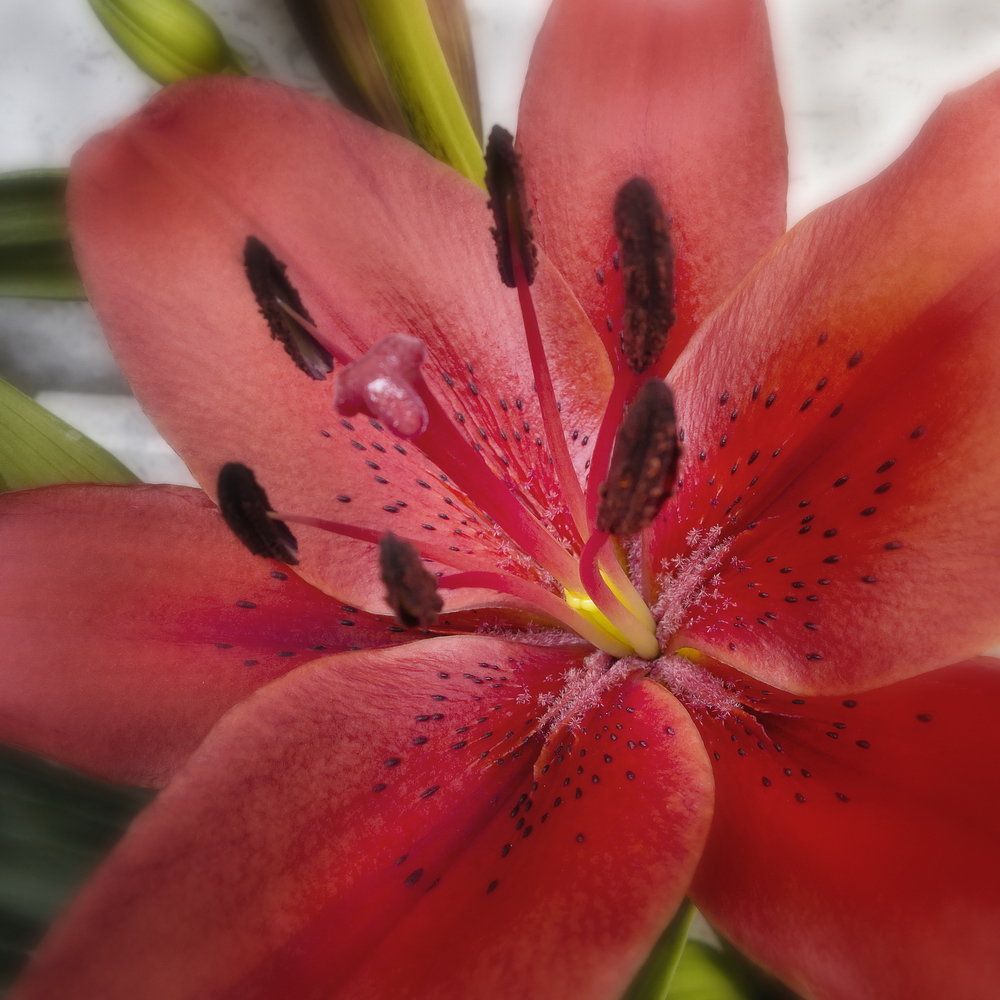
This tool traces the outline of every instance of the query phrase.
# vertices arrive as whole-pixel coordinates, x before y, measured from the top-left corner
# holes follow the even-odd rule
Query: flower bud
[[[163,85],[194,76],[223,73],[242,74],[247,72],[239,56],[230,49],[215,23],[190,0],[90,0],[91,6],[104,26],[123,50],[144,72]]]
[[[482,130],[476,72],[467,15],[462,0],[286,0],[286,4],[317,64],[342,103],[361,117],[414,141],[473,180],[482,183],[481,140]]]

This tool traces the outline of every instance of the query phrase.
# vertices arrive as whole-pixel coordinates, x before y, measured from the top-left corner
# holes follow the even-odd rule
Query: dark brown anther
[[[429,626],[442,609],[443,601],[438,591],[436,580],[423,566],[417,550],[410,542],[400,539],[390,532],[381,539],[379,545],[379,559],[382,579],[387,589],[386,598],[400,622],[406,627]]]
[[[680,451],[676,430],[676,421],[672,392],[663,380],[651,379],[643,385],[618,431],[607,480],[600,485],[597,515],[597,529],[616,535],[630,535],[642,530],[651,523],[673,490]]]
[[[297,565],[297,540],[284,522],[269,517],[272,510],[265,492],[248,466],[238,463],[227,463],[220,470],[217,489],[220,511],[228,526],[250,552],[259,556],[276,559],[289,565]]]
[[[261,312],[268,324],[273,339],[280,340],[288,354],[300,369],[315,380],[325,380],[327,373],[333,370],[333,360],[329,351],[294,317],[293,312],[311,324],[313,320],[305,309],[298,293],[288,280],[285,265],[277,260],[264,243],[252,236],[247,238],[244,249],[244,264],[247,277]]]
[[[637,177],[627,182],[618,192],[614,206],[615,225],[620,251],[625,301],[623,338],[626,360],[634,372],[643,373],[656,361],[666,345],[669,330],[675,322],[673,279],[674,252],[670,240],[668,223],[652,185],[643,178]]]
[[[520,158],[514,148],[513,138],[509,132],[497,125],[491,132],[485,152],[487,189],[490,195],[489,207],[493,214],[496,225],[491,229],[496,245],[499,271],[505,286],[516,287],[514,254],[518,254],[529,286],[534,280],[537,264],[536,253],[531,222],[531,212],[527,210]]]

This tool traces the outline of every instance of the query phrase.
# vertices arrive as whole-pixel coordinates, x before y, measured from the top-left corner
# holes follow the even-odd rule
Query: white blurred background
[[[1000,65],[1000,6],[993,0],[769,0],[788,128],[791,160],[790,223],[871,176],[890,162],[908,142],[945,92],[972,82]],[[157,89],[114,45],[83,0],[0,0],[0,171],[67,165],[74,150],[90,135],[134,110]],[[111,450],[146,481],[191,483],[188,473],[141,414],[108,350],[87,304],[0,299],[0,374]],[[547,4],[546,0],[468,0],[478,60],[485,122],[516,126],[517,100],[531,45]],[[285,15],[281,0],[200,0],[254,71],[318,93],[327,92]]]

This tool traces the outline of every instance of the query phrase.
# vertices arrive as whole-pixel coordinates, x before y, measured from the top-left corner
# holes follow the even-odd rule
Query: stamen
[[[335,406],[342,415],[352,415],[362,411],[384,424],[401,437],[411,439],[425,432],[428,425],[428,413],[417,386],[426,352],[424,344],[417,338],[404,334],[392,334],[382,339],[363,356],[340,370],[335,389]]]
[[[598,562],[602,575],[617,598],[648,630],[655,633],[656,629],[656,622],[651,612],[618,560],[610,545],[600,548]]]
[[[514,260],[520,260],[528,285],[534,282],[536,267],[536,251],[530,218],[532,213],[525,210],[523,175],[518,155],[515,151],[511,134],[499,125],[495,125],[490,135],[485,153],[486,167],[486,184],[490,196],[489,207],[493,214],[496,225],[491,231],[496,242],[498,266],[502,280],[507,287],[516,288]]]
[[[672,394],[666,383],[658,379],[650,379],[641,388],[618,431],[607,480],[599,488],[600,499],[597,508],[597,525],[599,530],[618,535],[634,534],[646,528],[653,520],[672,491],[680,452],[676,431],[676,421]]]
[[[512,595],[562,623],[593,644],[618,656],[630,655],[631,648],[611,637],[597,624],[576,612],[562,600],[536,582],[498,571],[495,563],[466,552],[454,552],[442,546],[432,544],[424,540],[399,539],[411,547],[422,557],[453,568],[460,572],[436,580],[439,588],[454,589],[467,587],[484,588]],[[380,546],[383,538],[377,530],[336,521],[284,512],[268,515],[289,522],[317,528]]]
[[[426,627],[433,623],[443,606],[443,600],[438,592],[436,580],[424,567],[414,546],[390,532],[380,540],[379,559],[382,579],[387,589],[386,599],[403,625],[410,628],[419,625]]]
[[[257,482],[252,471],[245,465],[238,463],[226,463],[219,472],[217,490],[220,511],[228,526],[248,550],[255,555],[279,560],[289,565],[297,565],[297,540],[285,523],[268,515],[273,510],[263,489]]]
[[[669,329],[675,323],[673,277],[674,252],[670,240],[668,223],[652,185],[645,179],[637,177],[627,182],[618,193],[614,208],[615,224],[620,250],[625,302],[623,338],[626,358],[633,371],[639,374],[647,370],[657,359],[665,347]]]
[[[288,354],[300,369],[315,380],[325,380],[326,374],[334,369],[331,352],[296,318],[296,314],[308,321],[311,328],[315,329],[312,320],[302,303],[299,295],[287,278],[286,265],[277,260],[265,244],[255,237],[249,236],[244,247],[244,266],[247,277],[261,312],[268,324],[272,338],[280,341]]]
[[[408,538],[404,539],[415,548],[421,556],[462,571],[496,571],[496,560],[488,556],[484,558],[471,551],[453,551],[445,546],[432,543],[423,538],[419,539]],[[268,515],[286,522],[315,528],[371,544],[379,545],[382,537],[382,531],[338,521],[282,511]]]
[[[580,541],[587,537],[588,529],[585,500],[569,452],[530,290],[536,272],[536,250],[530,223],[530,212],[526,210],[520,161],[514,149],[511,134],[496,125],[491,134],[486,154],[487,170],[486,183],[491,195],[490,206],[497,226],[492,231],[496,244],[500,276],[506,285],[517,289],[535,385],[555,471]]]

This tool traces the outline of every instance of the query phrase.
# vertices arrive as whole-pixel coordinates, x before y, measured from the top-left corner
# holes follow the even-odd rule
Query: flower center
[[[668,636],[626,570],[625,545],[639,554],[638,565],[649,571],[650,554],[643,552],[642,536],[673,489],[679,453],[672,395],[664,381],[645,374],[661,354],[674,319],[673,260],[668,223],[649,182],[635,177],[621,188],[612,213],[620,247],[614,263],[623,270],[624,310],[620,342],[605,342],[615,379],[597,435],[586,488],[581,484],[571,459],[531,291],[538,259],[524,195],[520,162],[509,134],[495,127],[486,151],[487,177],[501,281],[516,291],[545,435],[558,489],[560,535],[518,482],[498,473],[451,419],[423,379],[424,344],[406,333],[386,336],[359,359],[347,358],[340,349],[323,354],[322,341],[283,267],[255,237],[247,240],[247,271],[252,289],[273,331],[299,366],[313,378],[324,378],[333,354],[338,363],[335,406],[345,417],[361,411],[420,448],[450,482],[520,550],[504,565],[417,538],[393,539],[396,564],[403,557],[397,543],[409,545],[414,557],[436,561],[455,570],[436,579],[440,589],[485,588],[505,593],[553,618],[614,658],[657,659]],[[229,498],[223,510],[253,509],[254,552],[288,550],[285,522],[309,525],[377,544],[385,538],[376,530],[291,512],[274,513],[253,490],[251,499]],[[390,604],[425,623],[428,598],[395,590],[388,583]],[[249,491],[245,477],[230,478],[230,488]],[[272,538],[265,529],[268,520],[282,528]],[[241,539],[252,530],[241,522]],[[636,575],[648,581],[653,574],[641,571]]]

